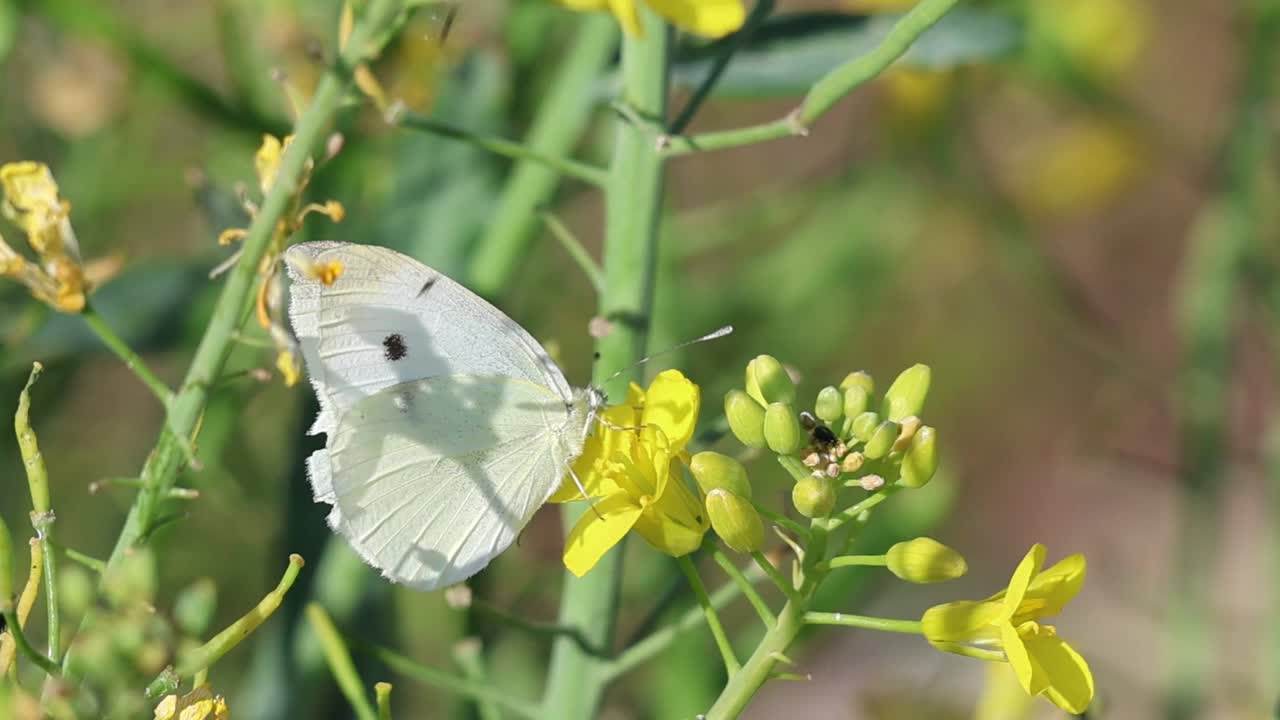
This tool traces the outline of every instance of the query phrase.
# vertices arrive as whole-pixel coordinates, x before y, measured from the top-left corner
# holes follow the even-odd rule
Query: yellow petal
[[[586,11],[606,8],[608,5],[608,0],[556,0],[559,4],[575,11]]]
[[[179,698],[175,693],[164,697],[154,710],[154,720],[175,720],[178,711]]]
[[[701,505],[678,476],[672,477],[670,460],[665,468],[659,472],[659,487],[657,500],[647,506],[635,526],[636,532],[658,550],[674,557],[690,554],[700,546],[709,522]]]
[[[651,7],[675,26],[698,35],[711,38],[718,38],[740,29],[745,19],[745,9],[741,0],[647,0]]]
[[[969,642],[977,640],[994,640],[999,638],[994,625],[1003,609],[1002,604],[998,602],[957,601],[939,605],[929,608],[922,617],[922,630],[927,639],[934,644],[950,642]]]
[[[1012,618],[1022,603],[1031,581],[1043,565],[1046,550],[1042,544],[1036,543],[1023,558],[1012,577],[1002,600],[1003,610],[1001,619],[1006,621]],[[999,598],[997,594],[992,600]]]
[[[1017,630],[1011,623],[1005,622],[1000,626],[1001,644],[1006,656],[1018,679],[1019,683],[1029,695],[1038,695],[1048,687],[1047,679],[1042,672],[1037,672],[1037,668],[1032,661],[1030,655]]]
[[[1094,681],[1088,665],[1082,656],[1050,630],[1042,628],[1032,635],[1023,637],[1029,656],[1047,679],[1048,685],[1044,691],[1045,696],[1061,709],[1074,714],[1081,714],[1089,707],[1094,694]]]
[[[676,451],[683,450],[692,437],[700,408],[700,389],[677,370],[667,370],[656,376],[645,394],[645,402],[641,420],[643,426],[655,426],[662,430],[671,448]]]
[[[608,5],[624,31],[631,36],[642,37],[644,33],[640,20],[639,10],[635,0],[608,0]]]
[[[583,576],[613,547],[627,534],[635,524],[641,512],[640,507],[632,502],[629,497],[621,494],[603,498],[585,511],[567,538],[563,558],[565,566],[578,577]]]
[[[620,488],[614,480],[601,473],[605,461],[611,461],[618,453],[630,458],[637,440],[635,432],[617,429],[624,427],[636,427],[636,412],[630,406],[613,406],[604,411],[592,434],[584,444],[582,454],[573,462],[573,472],[586,490],[588,497],[599,497],[619,492]],[[571,474],[566,473],[561,485],[548,502],[561,503],[584,499]]]
[[[1042,571],[1031,581],[1023,602],[1024,610],[1033,599],[1038,613],[1033,617],[1048,617],[1058,614],[1066,604],[1078,594],[1084,582],[1086,573],[1086,560],[1083,554],[1075,554],[1065,558],[1046,570]],[[1020,610],[1015,616],[1014,621],[1018,625],[1019,616],[1024,613]]]
[[[292,136],[287,136],[282,143],[279,139],[269,134],[264,134],[262,143],[255,155],[254,160],[256,173],[259,179],[260,189],[264,195],[268,192],[275,179],[283,152],[292,139]]]

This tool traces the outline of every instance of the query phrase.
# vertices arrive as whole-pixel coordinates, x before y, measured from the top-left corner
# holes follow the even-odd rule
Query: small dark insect
[[[383,345],[385,350],[384,355],[387,360],[396,361],[404,358],[407,354],[407,348],[403,336],[397,333],[386,336],[383,342]]]
[[[6,621],[4,617],[5,616],[0,615],[0,632],[4,631],[6,627]]]
[[[799,416],[800,424],[809,434],[811,439],[815,445],[825,448],[834,446],[838,442],[838,438],[832,430],[820,423],[812,413],[806,411],[802,411]]]

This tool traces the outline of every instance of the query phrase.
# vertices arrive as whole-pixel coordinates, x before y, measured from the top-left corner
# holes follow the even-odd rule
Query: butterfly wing
[[[393,580],[425,590],[445,586],[474,574],[511,543],[536,510],[558,486],[570,462],[580,453],[586,409],[582,394],[574,392],[538,343],[504,314],[447,277],[410,258],[385,248],[341,243],[303,243],[285,253],[292,279],[290,317],[322,409],[311,432],[327,434],[326,448],[311,455],[307,466],[317,501],[334,505],[328,521],[365,559]],[[337,260],[344,270],[332,284],[324,285],[304,269]]]

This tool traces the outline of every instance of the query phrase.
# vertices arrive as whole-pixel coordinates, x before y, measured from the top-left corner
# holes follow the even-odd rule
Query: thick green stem
[[[705,720],[730,720],[738,717],[747,706],[757,691],[769,678],[774,668],[805,625],[802,604],[795,601],[788,601],[779,613],[776,625],[770,629],[740,671],[732,676],[722,692],[705,716]]]
[[[644,355],[650,321],[658,243],[657,230],[662,207],[664,162],[653,149],[652,141],[641,127],[624,123],[620,124],[606,197],[606,231],[603,258],[605,287],[600,299],[600,314],[611,323],[611,331],[599,341],[595,381],[601,384],[618,370],[629,367]],[[605,661],[584,652],[575,641],[562,637],[555,641],[543,710],[544,716],[565,720],[583,720],[594,717],[606,682]],[[581,580],[566,572],[558,624],[578,627],[592,646],[609,646],[613,637],[621,563],[620,546],[609,553]],[[668,31],[664,24],[645,9],[645,36],[625,38],[622,57],[623,101],[641,115],[661,122],[666,115]],[[623,397],[627,383],[639,374],[637,369],[626,369],[604,388],[614,400]],[[587,508],[564,509],[566,533]]]
[[[522,147],[535,156],[542,158],[561,158],[567,156],[580,139],[594,108],[589,87],[609,60],[617,43],[617,25],[603,12],[581,17],[573,44],[561,60]],[[524,159],[515,164],[496,206],[487,231],[478,244],[467,273],[473,289],[483,295],[493,296],[503,289],[524,258],[526,248],[539,226],[538,208],[547,204],[559,183],[561,171],[537,160]]]
[[[207,402],[209,391],[220,374],[231,349],[231,342],[253,296],[260,260],[265,255],[278,223],[292,203],[313,148],[320,144],[334,115],[341,108],[351,83],[352,68],[376,55],[402,5],[398,0],[374,0],[368,3],[343,52],[321,80],[310,103],[295,126],[294,139],[283,154],[275,180],[245,237],[239,262],[228,273],[227,280],[184,381],[171,404],[169,418],[142,471],[143,489],[138,493],[106,565],[114,568],[127,549],[146,537],[154,527],[160,502],[167,497],[187,456],[183,447],[188,446]],[[70,658],[70,653],[64,659],[64,668]]]

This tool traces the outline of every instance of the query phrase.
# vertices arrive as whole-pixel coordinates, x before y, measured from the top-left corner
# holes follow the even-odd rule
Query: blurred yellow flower
[[[26,234],[28,243],[39,259],[39,265],[29,262],[0,239],[0,276],[8,276],[27,286],[34,297],[63,312],[81,312],[85,307],[88,285],[82,265],[78,245],[69,220],[70,204],[60,198],[57,184],[47,166],[37,162],[16,162],[0,166],[0,184],[4,196],[0,211]]]
[[[1069,556],[1047,570],[1041,571],[1045,556],[1045,546],[1037,544],[1032,547],[1013,574],[1007,589],[983,601],[961,601],[935,606],[926,611],[922,619],[923,632],[930,643],[942,650],[987,660],[1009,662],[1023,690],[1032,696],[1043,695],[1061,709],[1078,714],[1086,710],[1094,695],[1094,679],[1084,658],[1056,635],[1055,627],[1040,624],[1038,620],[1055,615],[1077,594],[1084,581],[1086,563],[1083,554]]]
[[[1028,4],[1030,19],[1029,41],[1034,53],[1046,49],[1059,56],[1077,70],[1083,71],[1097,81],[1112,83],[1133,68],[1145,47],[1150,33],[1151,19],[1141,3],[1131,0],[1041,0]]]
[[[584,513],[566,541],[564,563],[575,575],[582,576],[632,529],[659,551],[678,558],[698,548],[709,525],[699,502],[683,481],[679,462],[693,433],[700,405],[700,389],[676,370],[665,371],[657,376],[646,391],[632,383],[625,404],[604,410],[595,433],[588,439],[572,470],[593,502],[593,507]],[[559,503],[582,499],[582,494],[570,476],[550,501]]]
[[[165,697],[156,707],[154,713],[154,720],[229,720],[229,711],[224,698],[219,695],[214,695],[207,685],[202,685],[182,697],[172,694]]]
[[[745,20],[745,10],[742,0],[558,0],[561,4],[573,10],[584,11],[607,9],[615,16],[626,33],[635,36],[643,36],[639,5],[643,3],[678,28],[707,38],[719,38],[739,29]]]
[[[1139,129],[1122,122],[1105,118],[1083,118],[1044,138],[1045,144],[1014,164],[1013,176],[1019,178],[1016,193],[1033,211],[1047,215],[1067,215],[1097,207],[1116,198],[1139,181],[1148,170],[1152,154],[1146,135]]]

